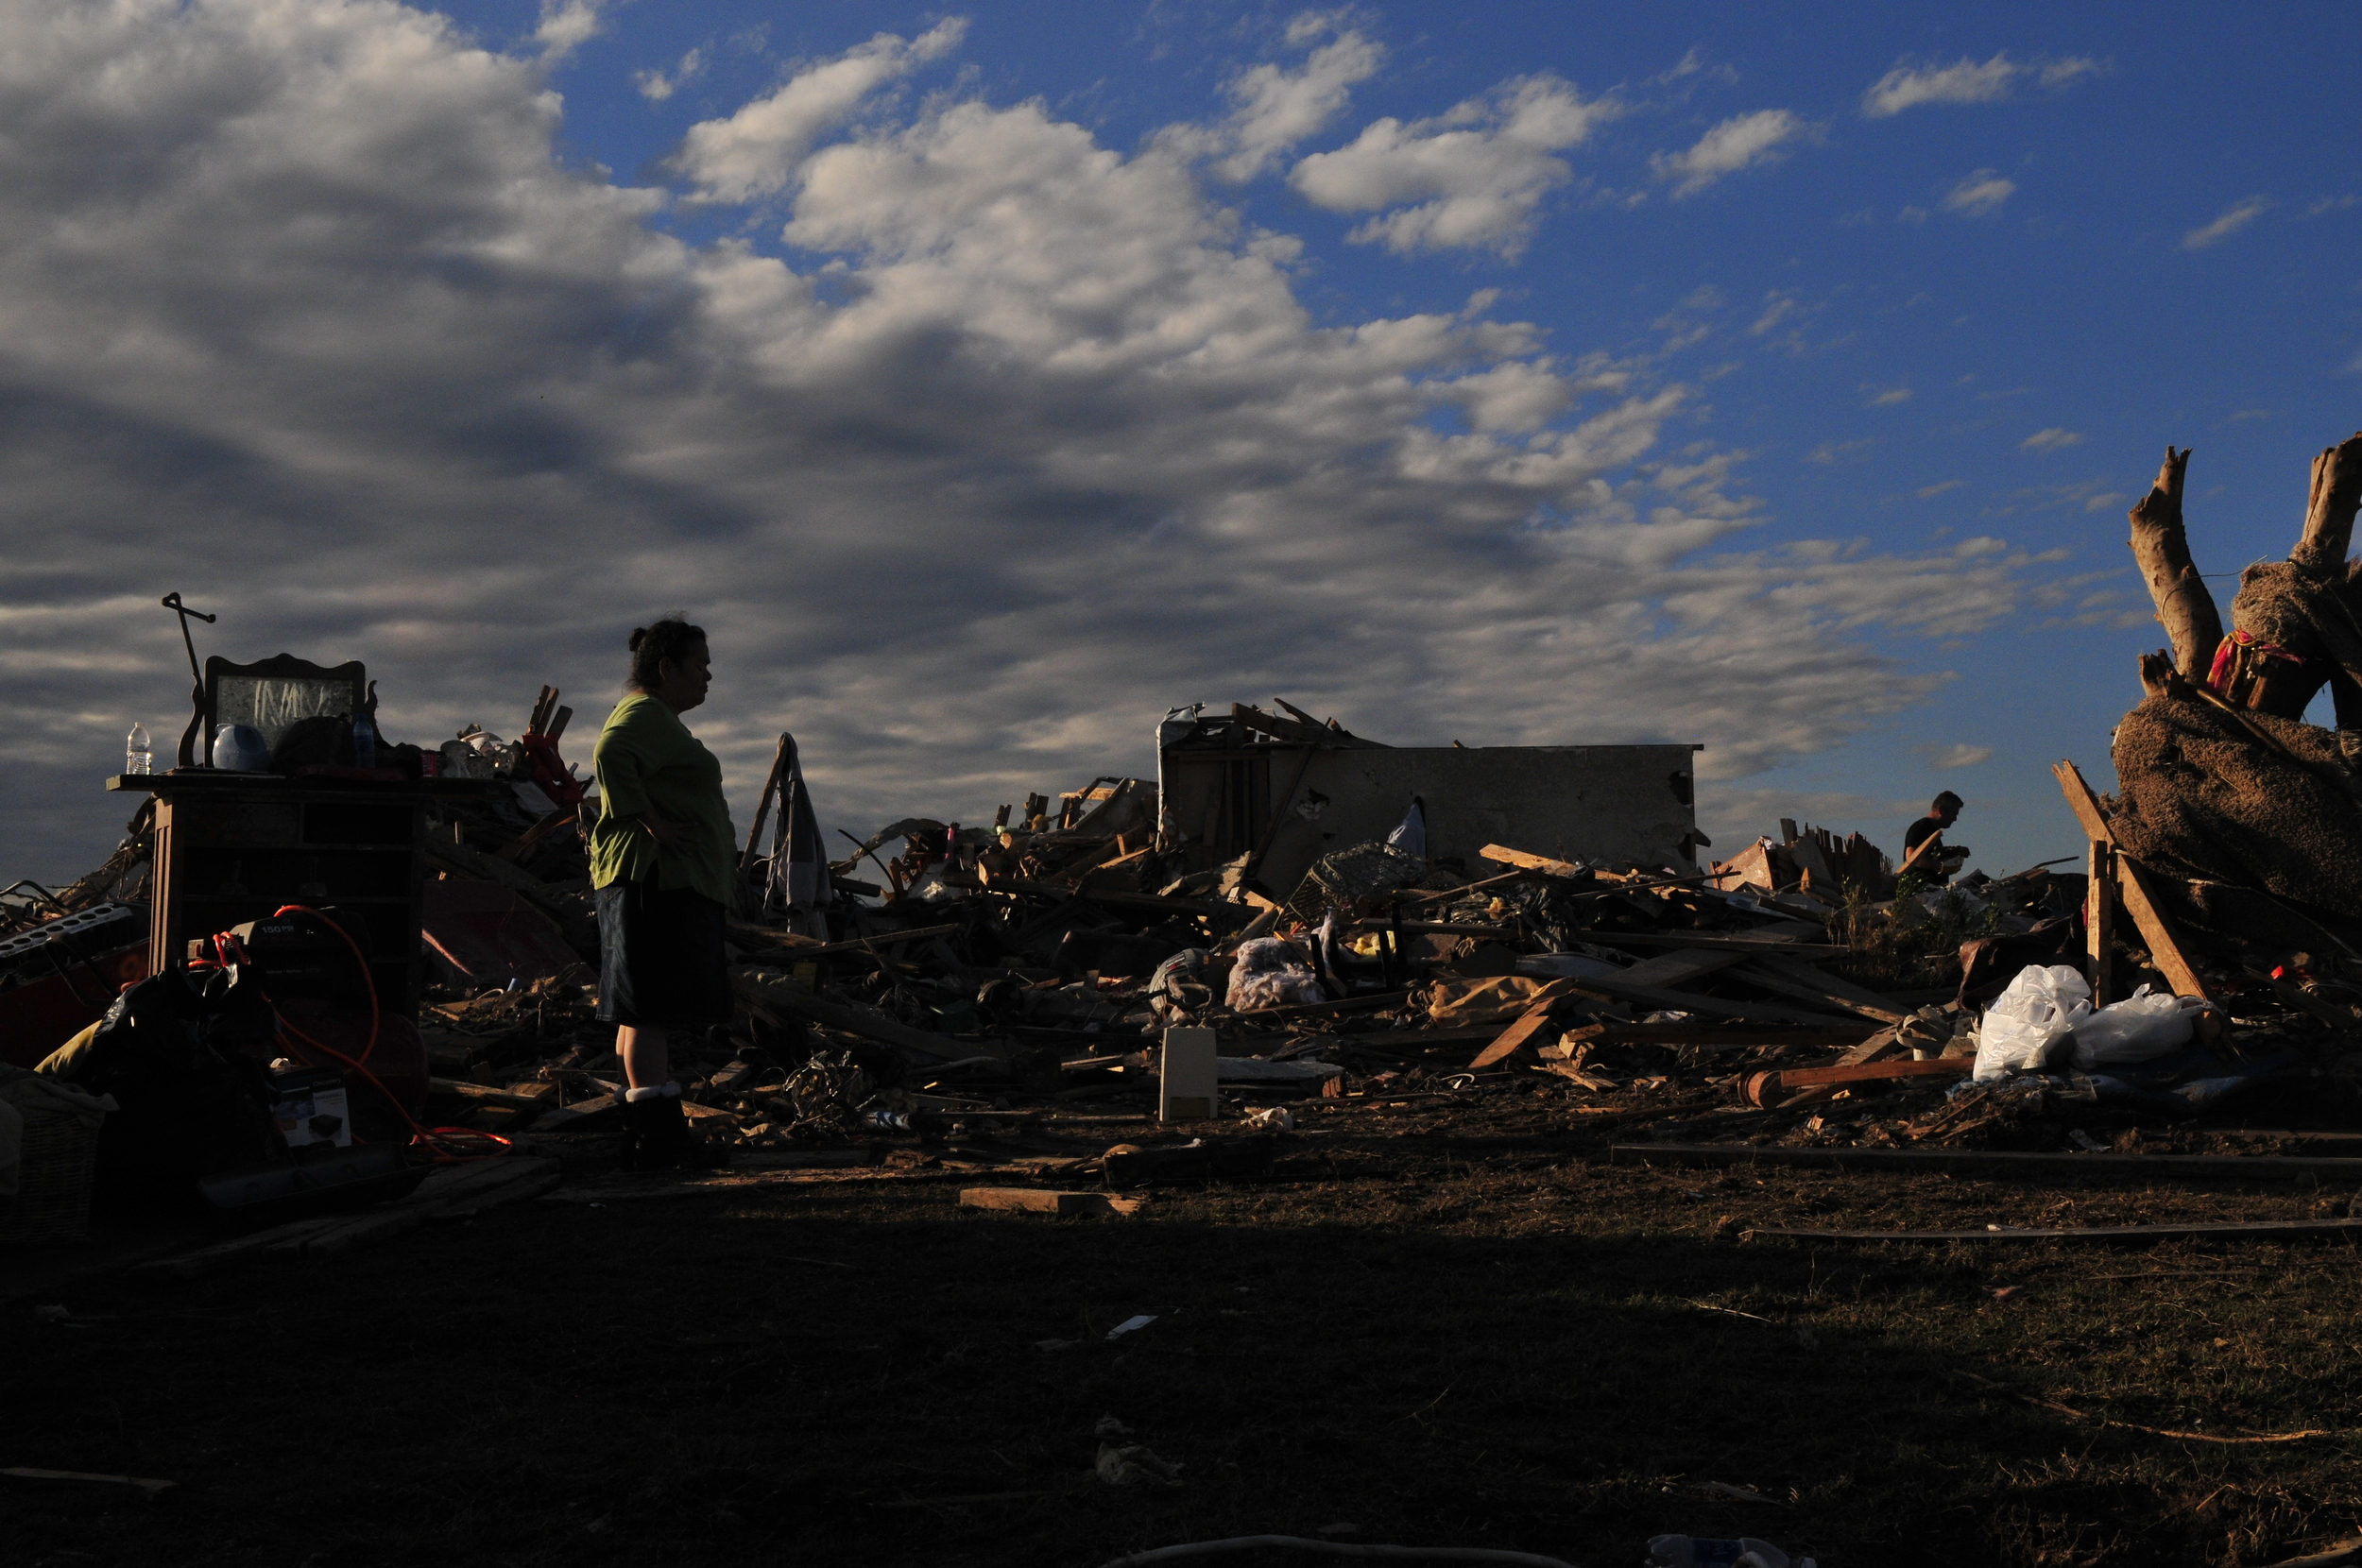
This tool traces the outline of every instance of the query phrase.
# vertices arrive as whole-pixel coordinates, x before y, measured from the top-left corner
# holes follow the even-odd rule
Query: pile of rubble
[[[917,818],[896,822],[797,886],[821,896],[792,903],[754,832],[745,846],[745,906],[727,927],[739,1012],[731,1025],[673,1043],[673,1062],[697,1129],[759,1164],[950,1161],[1005,1167],[1049,1121],[1155,1115],[1165,1031],[1212,1030],[1224,1112],[1267,1112],[1258,1126],[1378,1104],[1473,1104],[1506,1096],[1562,1113],[1570,1128],[1743,1145],[2066,1149],[2183,1123],[2229,1097],[2300,1082],[2318,1112],[2361,1081],[2362,970],[2349,952],[2188,946],[2156,908],[2092,932],[2094,910],[2133,906],[2135,886],[2096,898],[2091,874],[2048,867],[1929,887],[1865,841],[1791,823],[1708,866],[1581,862],[1492,843],[1471,861],[1426,856],[1418,804],[1392,836],[1327,849],[1286,887],[1258,878],[1267,845],[1195,870],[1153,780],[1113,776],[1001,809],[989,827]],[[555,798],[550,760],[479,730],[444,747],[446,770],[510,780],[513,792],[443,804],[430,832],[426,935],[440,973],[419,1020],[430,1077],[423,1119],[596,1151],[624,1089],[612,1028],[594,1021],[598,953],[581,819],[597,802]],[[2190,1040],[2142,1066],[2078,1073],[2060,1055],[1977,1078],[1984,1011],[2023,974],[2066,967],[2091,976],[2097,953],[2113,997],[2139,988],[2206,998]],[[139,823],[109,863],[35,913],[138,893],[145,848]],[[787,741],[764,808],[799,786]]]
[[[1891,882],[1883,855],[1791,824],[1710,870],[1579,864],[1498,844],[1474,867],[1435,863],[1378,842],[1330,852],[1282,897],[1227,871],[1161,881],[1153,783],[1118,778],[1010,813],[992,830],[907,820],[878,900],[841,880],[885,846],[883,835],[831,869],[840,879],[824,922],[741,919],[730,926],[740,1018],[704,1039],[676,1041],[676,1066],[699,1129],[748,1150],[874,1160],[916,1139],[921,1160],[1021,1158],[1027,1130],[1084,1113],[1155,1114],[1163,1031],[1181,1025],[1213,1029],[1227,1108],[1313,1116],[1414,1099],[1468,1103],[1506,1095],[1558,1106],[1571,1127],[1761,1145],[2072,1149],[2145,1125],[2155,1135],[2233,1093],[2328,1077],[2342,1090],[2362,1060],[2348,1053],[2362,991],[2328,958],[2292,954],[2270,972],[2213,970],[2204,1041],[2114,1076],[2026,1073],[1975,1082],[1981,1011],[2028,967],[2083,963],[2088,878],[2048,868],[1891,895],[1821,867],[1848,864]],[[621,1084],[610,1031],[591,1023],[587,973],[436,1002],[426,1033],[443,1111],[505,1133],[595,1134]],[[2126,984],[2174,989],[2130,931],[2113,955]]]

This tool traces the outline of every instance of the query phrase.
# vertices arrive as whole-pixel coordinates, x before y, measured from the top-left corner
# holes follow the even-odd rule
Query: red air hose
[[[429,1129],[418,1122],[403,1105],[366,1065],[379,1040],[383,1014],[366,955],[337,922],[306,906],[287,905],[275,910],[274,918],[300,912],[335,933],[352,954],[364,980],[370,1004],[370,1028],[368,1043],[357,1061],[304,1033],[289,1021],[265,989],[264,994],[282,1032],[359,1074],[381,1094],[412,1133],[412,1144],[427,1148],[440,1165],[504,1156],[513,1151],[511,1141],[486,1131],[451,1126]],[[211,938],[215,959],[197,967],[221,967],[235,962],[248,962],[241,942],[233,932],[223,931]],[[495,1145],[482,1152],[469,1153],[446,1145]]]

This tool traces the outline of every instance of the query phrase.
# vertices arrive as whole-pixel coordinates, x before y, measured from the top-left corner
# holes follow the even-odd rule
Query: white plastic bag
[[[2068,965],[2028,965],[1983,1014],[1973,1075],[1977,1081],[1997,1078],[2010,1071],[2039,1070],[2071,1036],[2076,1025],[2092,1014],[2089,985],[2079,971]]]
[[[2081,1070],[2142,1062],[2164,1055],[2186,1044],[2193,1034],[2196,1018],[2208,1005],[2201,997],[2154,994],[2145,983],[2130,998],[2099,1009],[2073,1027],[2073,1062]]]

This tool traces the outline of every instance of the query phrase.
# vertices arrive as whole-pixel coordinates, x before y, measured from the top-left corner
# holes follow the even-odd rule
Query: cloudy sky
[[[135,718],[167,748],[185,716],[185,666],[163,591],[221,614],[198,652],[363,659],[382,682],[387,733],[433,744],[471,720],[513,735],[542,681],[565,688],[585,740],[615,692],[628,627],[676,607],[710,628],[718,683],[693,725],[726,759],[742,820],[779,729],[798,734],[825,824],[862,832],[909,810],[978,820],[1001,802],[1152,764],[1150,729],[1170,705],[1283,697],[1398,743],[1703,741],[1701,818],[1725,849],[1782,813],[1868,831],[1886,845],[1937,788],[1970,798],[1961,834],[1996,873],[2075,848],[2045,765],[2069,755],[2103,779],[2109,725],[2138,695],[2132,657],[2161,641],[2125,553],[2123,515],[2169,441],[2195,446],[2191,511],[2202,571],[2285,553],[2313,452],[2362,425],[2362,192],[2350,117],[2362,40],[2346,7],[1754,7],[1018,5],[477,0],[437,10],[386,0],[0,0],[0,872],[71,877],[111,844],[126,806],[97,792]]]

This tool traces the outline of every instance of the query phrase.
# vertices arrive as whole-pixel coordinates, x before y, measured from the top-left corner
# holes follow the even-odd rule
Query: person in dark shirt
[[[1947,883],[1951,870],[1939,863],[1948,858],[1965,857],[1967,846],[1946,845],[1941,835],[1955,825],[1964,803],[1959,796],[1946,790],[1934,798],[1929,812],[1910,824],[1905,833],[1905,861],[1911,871],[1934,885]],[[1922,845],[1931,839],[1936,841],[1922,851]]]

